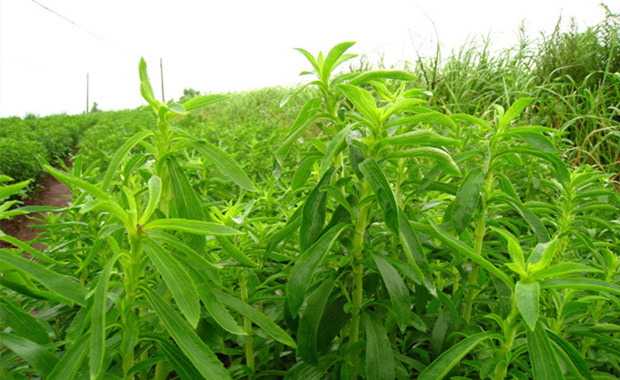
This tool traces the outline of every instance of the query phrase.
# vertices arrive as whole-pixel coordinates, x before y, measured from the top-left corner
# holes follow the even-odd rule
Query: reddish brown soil
[[[42,181],[32,197],[25,201],[24,205],[54,206],[63,207],[69,205],[72,194],[70,189],[50,175],[47,175]],[[29,214],[17,216],[9,220],[4,220],[0,221],[0,228],[4,233],[15,237],[23,241],[31,241],[44,230],[29,228],[30,225],[41,224],[32,218],[41,218],[41,214]],[[12,246],[0,240],[0,247]],[[42,245],[35,243],[34,248],[41,249]]]

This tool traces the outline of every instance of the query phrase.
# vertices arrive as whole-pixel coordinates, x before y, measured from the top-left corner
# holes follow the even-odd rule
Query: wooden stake
[[[162,102],[166,103],[165,102],[164,89],[164,82],[163,69],[163,65],[162,58],[160,58],[160,66],[161,84],[162,98]]]

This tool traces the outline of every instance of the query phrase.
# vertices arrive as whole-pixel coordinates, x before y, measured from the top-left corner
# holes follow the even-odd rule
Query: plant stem
[[[253,349],[253,345],[252,324],[251,320],[244,316],[244,328],[247,334],[244,344],[244,351],[246,359],[246,363],[249,368],[253,371],[255,370],[255,363]],[[247,284],[248,280],[246,272],[242,272],[240,282],[241,294],[241,298],[242,302],[247,303],[248,297],[248,291]]]
[[[363,243],[371,202],[366,202],[360,209],[355,225],[353,240],[353,257],[354,261],[352,269],[353,281],[352,302],[355,306],[352,311],[352,315],[350,328],[349,347],[357,343],[359,338],[360,318],[360,312],[362,307],[363,295],[363,280],[364,268],[360,261],[364,258],[363,251]],[[361,195],[359,199],[360,203],[371,194],[370,185],[365,179],[362,184]]]
[[[512,299],[511,312],[504,325],[504,342],[499,352],[500,361],[495,370],[493,380],[501,380],[505,379],[507,373],[507,369],[510,362],[510,355],[514,341],[517,335],[519,324],[518,316],[519,316],[518,308],[516,304],[516,297],[513,295]]]

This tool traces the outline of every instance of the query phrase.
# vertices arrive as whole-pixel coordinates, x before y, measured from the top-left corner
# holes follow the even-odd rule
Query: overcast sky
[[[86,75],[90,77],[90,100],[105,110],[133,108],[145,103],[139,94],[138,63],[141,56],[145,57],[156,94],[161,94],[159,82],[159,59],[163,59],[166,100],[180,98],[184,88],[193,88],[204,93],[237,91],[268,86],[293,84],[303,80],[297,75],[308,68],[304,58],[292,48],[301,46],[313,53],[329,50],[334,44],[345,41],[357,41],[351,52],[366,54],[375,60],[382,53],[387,64],[415,59],[415,49],[430,52],[438,37],[446,56],[449,50],[459,46],[469,37],[491,34],[495,46],[513,46],[517,41],[518,28],[523,21],[533,39],[540,31],[551,32],[561,14],[566,21],[574,16],[580,26],[595,25],[605,17],[599,0],[315,0],[307,1],[285,0],[168,0],[0,0],[0,117],[82,112],[86,106]],[[609,0],[611,10],[618,12],[617,0]]]

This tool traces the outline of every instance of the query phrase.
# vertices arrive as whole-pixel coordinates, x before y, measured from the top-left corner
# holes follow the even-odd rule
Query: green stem
[[[514,342],[518,332],[519,322],[518,318],[519,314],[515,296],[513,294],[512,301],[512,308],[511,313],[506,320],[504,327],[504,342],[498,354],[500,359],[499,363],[495,369],[493,380],[502,380],[506,377],[508,365],[509,365],[511,360],[510,356]]]
[[[244,328],[247,334],[244,344],[244,351],[246,359],[246,363],[249,368],[253,371],[255,370],[255,363],[253,349],[253,345],[252,324],[251,320],[244,316]],[[240,282],[241,294],[241,298],[242,302],[247,303],[248,297],[248,292],[247,283],[248,281],[246,272],[242,272]]]
[[[122,312],[123,334],[123,342],[130,342],[131,347],[127,347],[127,349],[122,356],[124,377],[127,380],[134,379],[134,375],[127,375],[135,363],[135,358],[134,354],[135,348],[135,342],[132,342],[132,337],[125,334],[132,334],[136,326],[132,323],[137,319],[135,315],[131,317],[130,313],[136,313],[135,302],[140,275],[140,263],[142,255],[142,245],[139,236],[130,236],[130,252],[128,264],[125,270],[125,288],[126,296],[123,302]]]
[[[360,319],[360,312],[362,307],[363,295],[363,282],[364,268],[360,261],[364,259],[363,248],[363,243],[371,202],[366,202],[360,209],[355,225],[353,240],[353,257],[354,261],[352,269],[353,281],[352,302],[355,306],[352,311],[352,315],[350,327],[349,342],[349,348],[359,341]],[[370,184],[365,180],[362,185],[361,195],[359,199],[360,203],[371,194]]]

